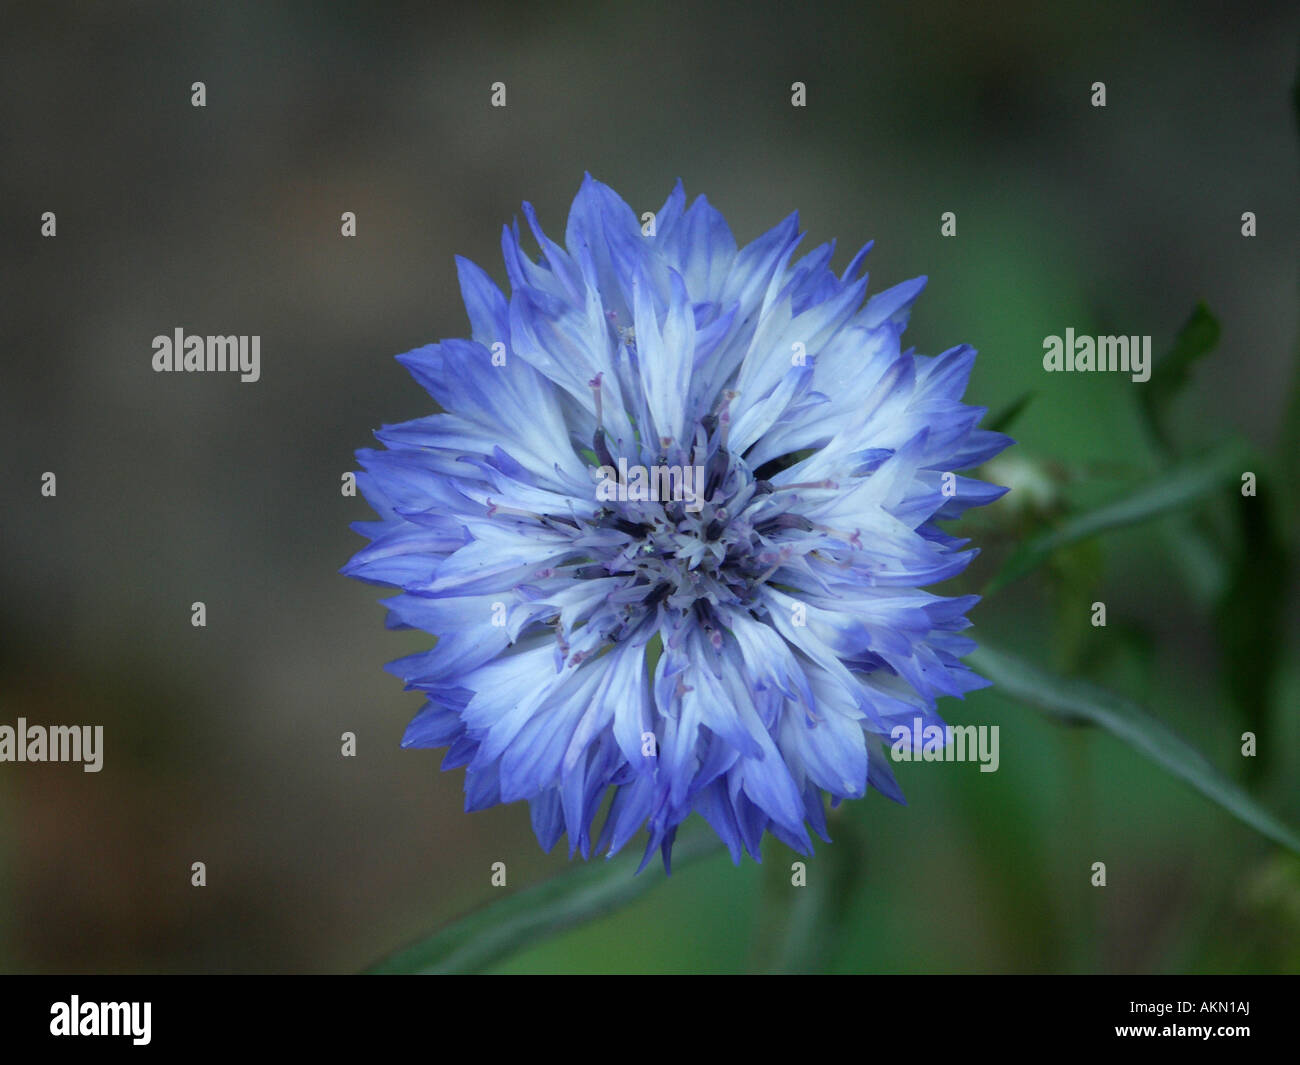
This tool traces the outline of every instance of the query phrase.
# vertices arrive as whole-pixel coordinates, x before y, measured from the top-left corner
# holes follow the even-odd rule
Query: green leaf
[[[1143,522],[1180,509],[1215,491],[1226,481],[1242,472],[1247,450],[1240,442],[1234,442],[1208,454],[1191,458],[1168,468],[1119,499],[1068,519],[1059,526],[1029,540],[1010,556],[986,588],[985,595],[990,594],[1037,568],[1058,549],[1111,530]]]
[[[815,856],[804,855],[773,839],[763,862],[763,883],[752,963],[754,971],[773,973],[814,973],[830,971],[842,948],[845,926],[852,904],[860,897],[859,885],[866,872],[866,839],[855,820],[843,806],[828,815],[829,833],[835,843],[819,848]],[[803,862],[808,880],[796,891],[791,891],[792,861]]]
[[[1023,412],[1028,405],[1035,397],[1037,393],[1031,390],[1024,393],[990,419],[987,425],[983,427],[991,431],[1005,432],[1010,426]]]
[[[526,947],[612,911],[651,890],[666,879],[662,866],[653,863],[637,876],[638,856],[630,854],[611,859],[582,862],[546,881],[489,904],[376,964],[368,972],[375,974],[476,972]],[[672,850],[674,871],[722,849],[721,841],[710,831],[683,834]]]
[[[1300,481],[1300,342],[1297,342],[1288,399],[1285,408],[1279,446],[1276,452],[1278,467],[1277,471],[1281,484],[1293,485]],[[1289,505],[1281,515],[1284,531],[1289,534],[1289,543],[1300,537],[1300,506],[1296,506],[1293,494]]]
[[[1261,473],[1257,497],[1237,496],[1234,507],[1241,531],[1241,543],[1226,589],[1216,605],[1214,616],[1227,692],[1239,714],[1242,728],[1260,734],[1273,709],[1279,671],[1285,651],[1287,596],[1278,590],[1289,587],[1291,562],[1274,511],[1278,485]],[[1274,752],[1266,745],[1249,762],[1250,777],[1263,778]]]
[[[1053,602],[1054,668],[1067,672],[1078,668],[1094,630],[1091,620],[1091,605],[1097,599],[1096,588],[1104,573],[1104,557],[1097,540],[1087,540],[1056,551],[1048,563]]]
[[[1220,324],[1202,300],[1197,305],[1177,336],[1171,349],[1155,363],[1149,380],[1143,385],[1140,394],[1140,404],[1152,434],[1165,453],[1173,452],[1166,424],[1167,413],[1171,402],[1188,383],[1192,367],[1216,347],[1220,336]]]
[[[984,646],[966,658],[970,665],[993,682],[1000,694],[1038,708],[1066,723],[1088,723],[1101,727],[1194,788],[1266,837],[1300,854],[1300,836],[1219,771],[1193,747],[1157,719],[1125,697],[1079,679],[1056,676],[1014,656]]]

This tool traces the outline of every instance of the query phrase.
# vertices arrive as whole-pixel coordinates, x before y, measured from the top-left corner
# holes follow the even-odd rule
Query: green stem
[[[613,859],[583,862],[550,879],[488,905],[388,957],[367,971],[373,974],[477,972],[533,944],[611,912],[651,890],[666,878],[657,860],[638,875],[633,875],[640,858],[630,854]],[[713,832],[701,830],[683,834],[672,854],[674,872],[719,851],[723,845]]]

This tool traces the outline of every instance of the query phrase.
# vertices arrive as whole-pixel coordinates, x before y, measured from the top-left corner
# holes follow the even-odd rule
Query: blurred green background
[[[615,187],[638,212],[658,209],[677,177],[719,207],[744,242],[798,208],[809,248],[838,237],[837,268],[868,238],[873,291],[924,272],[931,279],[906,336],[927,355],[967,341],[981,350],[969,398],[996,411],[1032,389],[1011,454],[1048,493],[1019,492],[961,526],[986,552],[952,592],[979,587],[1016,539],[1155,473],[1161,465],[1126,376],[1043,374],[1042,339],[1052,333],[1149,334],[1162,352],[1202,297],[1222,324],[1222,339],[1173,408],[1173,436],[1187,451],[1238,434],[1258,449],[1261,506],[1243,516],[1231,485],[1212,507],[1114,534],[976,607],[976,636],[1127,692],[1293,825],[1300,821],[1300,666],[1295,553],[1297,147],[1292,102],[1299,17],[1295,5],[1090,4],[1087,9],[923,2],[897,6],[482,4],[456,14],[428,4],[6,5],[0,53],[3,226],[0,415],[6,459],[0,613],[0,720],[104,725],[105,768],[0,764],[0,970],[25,972],[352,971],[459,914],[567,868],[565,848],[541,854],[522,805],[463,815],[460,772],[439,774],[440,753],[397,747],[418,700],[380,666],[428,640],[383,629],[382,592],[335,575],[361,541],[347,527],[370,512],[338,487],[374,427],[429,413],[429,400],[391,356],[466,331],[452,255],[465,254],[503,281],[498,234],[527,198],[557,239],[585,169]],[[812,957],[800,943],[789,851],[771,844],[764,867],[706,858],[619,913],[517,954],[502,971],[1236,971],[1300,970],[1300,863],[1111,737],[1053,724],[991,690],[940,705],[948,721],[1001,726],[1000,771],[952,763],[897,766],[908,808],[872,796],[841,808],[809,869],[810,885],[836,884],[833,949]],[[152,373],[150,339],[180,326],[193,333],[262,335],[262,381]],[[1239,756],[1245,728],[1260,736],[1256,763]],[[1107,603],[1107,628],[1086,624],[1091,602]],[[357,733],[358,757],[339,757],[341,732]],[[40,237],[41,212],[57,212],[58,237]],[[507,83],[508,107],[489,107],[492,82]],[[807,84],[808,107],[790,107],[791,82]],[[357,213],[358,236],[340,237],[341,212]],[[190,626],[192,601],[207,603],[208,627]],[[190,107],[190,84],[206,82],[207,108]],[[38,493],[45,470],[58,474],[57,498]],[[940,237],[942,212],[956,212],[958,236]],[[1090,864],[1101,860],[1109,886],[1089,887]],[[1241,236],[1241,212],[1256,212],[1258,236]],[[207,863],[208,886],[189,886],[195,860]],[[495,861],[507,862],[508,887],[488,883]],[[1090,106],[1092,82],[1106,82],[1107,107]]]

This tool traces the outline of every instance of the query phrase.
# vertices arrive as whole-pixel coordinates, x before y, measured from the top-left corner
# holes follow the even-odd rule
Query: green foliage
[[[1067,519],[1058,526],[1031,539],[1014,552],[988,585],[985,594],[991,594],[1034,570],[1059,550],[1109,531],[1140,523],[1184,508],[1219,490],[1242,470],[1247,451],[1243,444],[1233,443],[1172,466],[1110,503]]]
[[[1300,836],[1215,768],[1205,757],[1161,722],[1124,697],[1079,679],[1056,676],[1021,659],[984,645],[968,657],[970,664],[994,683],[1002,694],[1040,709],[1069,725],[1084,723],[1099,726],[1179,778],[1270,839],[1300,853]]]
[[[1215,607],[1216,634],[1220,645],[1227,693],[1237,711],[1242,727],[1257,734],[1264,733],[1282,659],[1286,600],[1277,590],[1287,587],[1293,564],[1282,538],[1272,502],[1272,485],[1261,477],[1259,496],[1238,498],[1232,510],[1240,531],[1240,541],[1225,590]],[[1265,744],[1249,765],[1252,776],[1263,776],[1272,760],[1272,744]]]
[[[1197,362],[1212,352],[1219,340],[1221,327],[1204,302],[1199,302],[1191,315],[1180,331],[1170,351],[1155,363],[1150,379],[1139,394],[1141,406],[1150,430],[1163,450],[1171,451],[1172,447],[1166,422],[1171,403],[1190,381],[1191,371]]]
[[[989,418],[984,427],[992,431],[1007,432],[1025,410],[1037,394],[1032,390],[1024,393],[997,414]]]
[[[475,972],[539,940],[612,911],[653,889],[666,877],[661,865],[650,864],[640,875],[633,875],[640,858],[630,854],[605,861],[597,860],[576,864],[565,872],[538,885],[510,895],[475,912],[400,951],[369,970],[376,975],[407,973],[436,974]],[[701,831],[680,837],[673,850],[673,866],[678,869],[723,847],[715,835]]]

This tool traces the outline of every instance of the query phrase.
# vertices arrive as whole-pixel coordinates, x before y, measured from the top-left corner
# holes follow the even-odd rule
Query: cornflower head
[[[765,831],[807,853],[811,830],[827,840],[825,804],[863,796],[869,787],[903,801],[880,742],[896,724],[942,725],[935,700],[985,685],[960,660],[975,644],[961,633],[976,595],[945,598],[920,589],[960,573],[976,553],[936,524],[998,497],[1004,490],[961,475],[1010,444],[1008,437],[976,427],[985,410],[961,402],[976,353],[966,345],[926,358],[899,343],[923,276],[866,298],[865,246],[839,277],[830,270],[833,242],[793,260],[800,238],[796,213],[741,249],[721,216],[701,195],[688,208],[681,182],[645,226],[613,190],[587,176],[570,210],[563,248],[545,235],[530,204],[522,209],[542,256],[537,262],[523,250],[518,223],[502,232],[508,297],[472,262],[456,259],[472,338],[441,341],[398,357],[443,410],[375,433],[384,449],[359,451],[358,483],[379,519],[354,526],[370,540],[342,572],[399,590],[385,601],[391,626],[429,632],[437,643],[388,667],[428,700],[406,729],[404,747],[449,747],[442,768],[465,767],[466,810],[527,799],[536,836],[547,851],[566,833],[571,851],[615,853],[645,826],[645,863],[659,849],[667,866],[677,827],[698,811],[738,860],[745,850],[757,859]],[[613,793],[593,845],[597,813]]]

